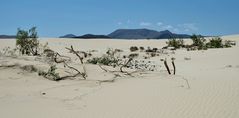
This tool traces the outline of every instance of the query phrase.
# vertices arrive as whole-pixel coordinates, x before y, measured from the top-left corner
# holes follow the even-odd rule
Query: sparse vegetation
[[[155,49],[151,49],[151,47],[149,47],[144,51],[147,52],[156,52],[157,51],[155,47]]]
[[[136,46],[131,46],[130,49],[131,52],[134,52],[139,50],[140,49]]]
[[[139,54],[137,53],[133,53],[129,55],[128,58],[135,58],[139,56]]]
[[[51,65],[53,66],[50,66],[49,70],[46,72],[43,71],[39,72],[38,73],[39,76],[42,76],[50,80],[57,81],[60,79],[59,73],[56,73],[56,69],[57,69],[56,65]]]
[[[145,49],[145,48],[141,46],[140,49],[140,51],[144,51]]]
[[[184,44],[184,40],[182,39],[177,39],[179,40],[172,38],[174,39],[168,39],[170,40],[166,42],[167,46],[163,47],[163,49],[169,49],[169,47],[174,47],[176,49],[181,48],[185,48],[189,51],[194,50],[207,50],[209,48],[228,48],[233,46],[231,45],[235,45],[235,42],[231,41],[227,41],[227,40],[223,42],[223,40],[219,37],[215,37],[211,39],[207,42],[205,38],[201,35],[192,34],[191,39],[193,43],[190,45],[186,45]]]
[[[222,41],[222,39],[218,37],[210,39],[208,43],[206,43],[206,47],[209,48],[223,48],[224,47]]]
[[[101,57],[95,57],[91,59],[88,59],[87,62],[93,64],[98,64],[110,66],[116,66],[118,64],[119,60],[113,57],[107,56],[103,56]]]
[[[173,38],[171,39],[170,39],[166,42],[168,46],[166,47],[174,47],[176,49],[183,47],[185,47],[184,42],[184,40],[183,39],[179,39]]]
[[[21,53],[21,54],[25,55],[23,54],[30,55],[38,55],[38,53],[39,41],[37,40],[38,36],[36,29],[36,27],[31,28],[29,31],[27,31],[23,30],[19,28],[18,29],[16,39],[16,45],[19,49]]]
[[[191,37],[191,38],[193,42],[192,46],[198,47],[196,48],[199,50],[206,49],[206,48],[205,44],[206,40],[203,36],[199,35],[197,35],[193,34]]]

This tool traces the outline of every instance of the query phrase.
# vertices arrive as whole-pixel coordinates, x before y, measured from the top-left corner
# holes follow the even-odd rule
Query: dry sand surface
[[[239,118],[239,46],[237,45],[232,48],[218,49],[211,49],[204,51],[187,51],[182,49],[175,51],[175,54],[169,54],[156,57],[150,59],[158,65],[157,71],[151,72],[146,72],[140,76],[130,77],[131,76],[116,79],[115,82],[99,82],[103,80],[109,80],[115,77],[110,73],[106,73],[97,66],[88,64],[85,66],[89,76],[85,81],[79,77],[72,80],[65,80],[57,82],[51,81],[39,76],[35,73],[24,71],[18,67],[4,68],[0,68],[0,118]],[[129,46],[135,46],[154,47],[161,48],[166,45],[164,40],[140,40],[136,41],[130,40],[94,40],[60,39],[41,39],[42,44],[48,42],[51,49],[58,52],[63,55],[72,56],[65,48],[73,45],[76,50],[81,50],[85,51],[92,50],[97,50],[98,55],[103,54],[109,48],[116,48],[124,50],[125,53],[129,53]],[[37,60],[36,57],[30,57],[22,56],[14,57],[0,56],[0,65],[10,65],[17,64],[21,67],[27,65],[33,65],[42,69],[46,69],[48,65],[44,62]],[[177,69],[176,75],[168,75],[160,59],[175,57],[175,61]],[[0,39],[0,50],[8,46],[14,49],[15,45],[15,40],[4,40]],[[225,36],[224,39],[230,40],[234,40],[239,44],[239,34],[232,36]],[[185,80],[188,80],[189,86]]]

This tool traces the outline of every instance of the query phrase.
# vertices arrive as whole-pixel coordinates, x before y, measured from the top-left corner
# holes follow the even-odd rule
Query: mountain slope
[[[146,29],[121,29],[117,30],[108,35],[110,37],[116,39],[160,39],[177,38],[189,38],[190,36],[191,35],[179,34],[175,34],[167,30],[158,32],[158,31]]]
[[[0,39],[13,39],[17,37],[13,35],[0,35]]]
[[[91,34],[87,34],[85,35],[74,37],[75,38],[89,39],[106,39],[111,38],[105,35],[95,35]]]
[[[61,38],[73,38],[77,36],[73,34],[67,34],[63,36],[58,37]]]

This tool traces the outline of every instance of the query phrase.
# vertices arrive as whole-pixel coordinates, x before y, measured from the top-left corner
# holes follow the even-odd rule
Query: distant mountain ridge
[[[97,35],[91,34],[87,34],[85,35],[74,37],[75,38],[89,39],[94,39],[92,38],[97,39],[108,39],[112,38],[105,35]]]
[[[184,34],[175,34],[169,31],[170,30],[159,31],[161,32],[157,31],[148,29],[119,29],[115,31],[108,35],[109,37],[119,39],[161,39],[178,38],[190,38],[190,35]]]
[[[77,36],[73,34],[68,34],[64,36],[59,37],[62,38],[82,38],[84,39],[100,38],[123,39],[162,39],[179,38],[190,38],[191,35],[183,34],[177,34],[173,33],[168,30],[160,31],[160,32],[155,30],[145,29],[119,29],[107,35],[100,35],[88,34],[80,36]]]
[[[0,39],[15,39],[17,37],[14,35],[0,35]]]
[[[61,38],[73,38],[77,36],[73,34],[67,34],[63,36],[58,37]]]

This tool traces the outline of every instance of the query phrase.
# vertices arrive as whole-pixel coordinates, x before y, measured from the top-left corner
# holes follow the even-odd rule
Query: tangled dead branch
[[[86,78],[87,77],[85,68],[83,67],[84,72],[81,72],[77,69],[73,67],[66,63],[66,60],[62,60],[58,61],[57,58],[59,57],[63,57],[58,53],[56,53],[54,57],[54,59],[55,63],[59,63],[57,64],[62,63],[64,64],[64,67],[66,67],[77,72],[77,73],[73,75],[60,77],[59,80],[63,80],[67,78],[79,76],[77,75],[81,75],[85,80]]]
[[[85,56],[86,58],[87,56],[88,55],[84,52],[75,51],[72,45],[71,44],[71,48],[68,48],[66,47],[67,50],[69,50],[69,52],[75,54],[80,60],[81,64],[84,64],[83,60]],[[80,56],[79,53],[85,54],[84,55],[84,57]]]
[[[72,78],[76,77],[80,75],[81,76],[82,76],[85,80],[87,76],[86,72],[85,65],[83,65],[83,72],[80,71],[74,67],[69,65],[67,62],[67,59],[61,59],[64,58],[68,58],[68,60],[72,60],[71,59],[70,57],[60,55],[58,52],[53,52],[55,53],[51,54],[52,56],[52,60],[53,58],[54,63],[59,64],[63,64],[65,68],[67,68],[76,72],[75,74],[63,76],[61,78],[58,73],[55,73],[56,68],[55,66],[51,66],[51,68],[47,71],[49,72],[40,72],[39,75],[42,75],[47,78],[49,75],[51,79],[52,80],[57,81],[64,80],[68,78]],[[74,50],[73,46],[70,47],[72,48],[65,48],[71,52],[69,53],[72,53],[76,55],[80,60],[81,64],[85,64],[83,62],[84,57],[81,57],[78,52]]]

